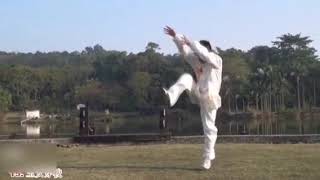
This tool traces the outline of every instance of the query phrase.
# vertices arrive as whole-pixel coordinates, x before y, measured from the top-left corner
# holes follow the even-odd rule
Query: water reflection
[[[25,127],[26,132],[26,136],[29,137],[39,137],[40,135],[40,125],[30,124],[22,124],[21,127],[22,125],[24,129]]]
[[[254,114],[249,118],[245,118],[234,115],[233,117],[228,118],[223,121],[218,122],[218,126],[223,133],[224,134],[255,134],[260,135],[283,134],[316,134],[320,133],[320,113],[318,112],[307,113],[303,112],[288,112],[286,113],[266,113],[255,115]]]
[[[219,134],[233,135],[240,134],[255,134],[259,135],[278,134],[316,134],[320,133],[320,112],[306,113],[289,112],[287,113],[275,113],[253,114],[246,113],[226,115],[220,114],[217,118],[216,124],[219,130]],[[70,137],[78,134],[79,130],[79,119],[76,117],[69,119],[44,119],[36,123],[27,124],[20,125],[19,121],[12,122],[4,121],[0,121],[0,134],[14,138],[20,137],[24,138],[65,137]],[[94,121],[95,134],[124,133],[148,133],[159,132],[159,118],[158,114],[154,115],[142,115],[138,113],[118,113],[108,117],[105,113],[97,114],[91,113],[90,120]],[[197,135],[202,134],[202,126],[200,116],[196,113],[175,112],[168,116],[168,127],[174,135]]]

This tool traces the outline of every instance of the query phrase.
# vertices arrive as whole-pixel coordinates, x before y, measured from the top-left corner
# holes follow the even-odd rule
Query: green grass
[[[262,179],[296,180],[300,179],[307,180],[316,180],[320,179],[320,144],[282,144],[278,145],[268,144],[217,144],[216,160],[214,161],[212,169],[205,171],[200,169],[202,145],[194,144],[156,144],[152,145],[120,145],[114,146],[108,145],[80,146],[68,148],[62,147],[57,148],[59,157],[58,161],[58,165],[63,171],[63,179],[89,180],[94,179],[124,180],[144,179],[148,180],[157,179],[179,179],[183,180],[210,179],[225,179],[264,180]],[[8,174],[1,174],[0,179],[9,179]]]
[[[118,180],[125,179],[191,179],[280,179],[309,179],[320,179],[320,144],[284,144],[280,145],[264,144],[217,144],[216,160],[214,161],[212,169],[205,171],[199,169],[201,160],[202,145],[192,144],[162,144],[160,145],[115,146],[82,146],[70,148],[57,148],[61,159],[58,164],[62,168],[64,179],[75,179],[79,180],[94,179],[114,179]]]

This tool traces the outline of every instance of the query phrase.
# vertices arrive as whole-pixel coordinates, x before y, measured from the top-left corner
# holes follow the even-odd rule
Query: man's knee
[[[180,79],[186,80],[187,81],[191,81],[192,83],[193,79],[192,75],[188,74],[189,73],[185,73],[181,75]]]
[[[205,127],[204,128],[204,132],[205,134],[210,136],[211,135],[217,135],[218,131],[218,128],[217,130],[216,126],[211,127],[213,126],[207,126]]]
[[[181,85],[186,89],[190,91],[192,90],[193,83],[193,79],[191,75],[186,73],[185,73],[181,75],[178,81],[178,84]]]

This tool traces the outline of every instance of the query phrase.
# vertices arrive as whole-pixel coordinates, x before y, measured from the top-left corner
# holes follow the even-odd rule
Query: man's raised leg
[[[182,93],[182,92],[186,90],[191,91],[193,86],[194,86],[194,82],[193,77],[189,74],[186,73],[180,76],[180,77],[175,84],[174,84],[167,90],[168,89],[164,89],[164,90],[166,94],[169,98],[171,108],[173,106],[174,106],[178,99]]]

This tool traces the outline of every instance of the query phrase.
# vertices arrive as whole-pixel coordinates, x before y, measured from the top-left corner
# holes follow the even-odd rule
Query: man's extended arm
[[[185,56],[191,53],[192,53],[192,52],[191,48],[187,45],[185,43],[183,39],[184,36],[180,34],[177,34],[173,39],[173,40],[175,43],[180,53]]]
[[[176,32],[171,27],[167,26],[164,29],[165,34],[167,34],[173,38],[173,40],[175,43],[180,53],[185,56],[191,53],[191,50],[189,46],[185,44],[184,40],[184,36],[180,34],[176,34]]]
[[[184,36],[184,41],[191,49],[199,58],[207,63],[212,65],[213,67],[217,69],[221,67],[222,64],[221,57],[213,52],[209,52],[207,48],[203,46],[197,41],[191,42],[185,37]]]

